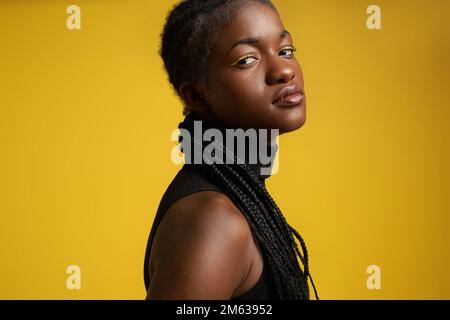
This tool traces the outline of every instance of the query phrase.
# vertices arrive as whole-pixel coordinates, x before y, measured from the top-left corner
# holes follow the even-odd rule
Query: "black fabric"
[[[150,274],[149,269],[150,251],[157,228],[165,213],[172,204],[181,198],[197,192],[206,191],[216,191],[228,196],[227,191],[219,186],[214,184],[206,178],[200,169],[200,165],[196,164],[189,164],[185,163],[170,183],[163,195],[159,204],[151,229],[147,244],[144,262],[144,279],[147,292],[150,284]],[[263,269],[260,277],[257,283],[250,290],[239,296],[231,300],[260,300],[273,299],[275,294],[276,290],[269,262],[262,244],[258,243],[263,255]],[[261,167],[268,167],[259,163],[254,164],[246,162],[251,170],[255,173],[263,184],[270,175],[261,173]],[[279,146],[275,144],[270,146],[272,149],[270,153],[273,161]]]

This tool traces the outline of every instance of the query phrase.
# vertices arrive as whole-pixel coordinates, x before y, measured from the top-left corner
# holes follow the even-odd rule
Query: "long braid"
[[[314,291],[316,299],[319,299],[317,291],[313,280],[311,275],[309,271],[308,253],[304,239],[301,236],[294,228],[287,223],[284,216],[267,190],[264,184],[263,185],[256,176],[253,171],[247,169],[245,171],[252,179],[254,183],[258,186],[259,190],[262,190],[264,194],[264,199],[269,199],[270,203],[276,210],[284,225],[289,229],[288,234],[290,235],[294,234],[299,241],[303,252],[303,256],[299,251],[297,246],[293,240],[293,246],[296,252],[302,261],[304,268],[304,274],[305,278],[310,278]],[[246,167],[245,163],[243,166]]]
[[[305,270],[305,277],[309,277],[315,293],[316,299],[319,299],[316,288],[310,273],[309,270],[308,257],[308,253],[304,239],[301,236],[294,228],[287,223],[285,219],[280,210],[271,196],[268,192],[264,185],[258,180],[252,171],[247,171],[252,177],[254,181],[258,186],[263,191],[265,196],[269,199],[271,203],[276,209],[285,226],[289,228],[289,235],[292,232],[299,241],[301,245],[303,253],[303,258],[298,249],[297,245],[294,245],[294,248],[301,259],[303,263]]]
[[[237,186],[226,178],[226,176],[214,165],[210,165],[216,175],[226,183],[227,188],[231,190],[231,198],[235,203],[239,209],[243,212],[245,217],[248,219],[246,212],[254,212],[254,205],[248,203],[246,193],[241,192]],[[268,245],[266,247],[269,253],[269,262],[272,268],[279,268],[283,265],[281,260],[278,256],[274,256],[272,253],[277,250],[274,246],[276,246],[276,242],[272,241],[268,241],[263,237],[266,236],[266,237],[271,233],[266,230],[259,234],[258,228],[254,225],[252,221],[249,221],[251,227],[258,241],[262,243],[266,243]],[[278,296],[282,300],[284,296],[281,290],[282,286],[282,280],[278,272],[274,274],[274,277]],[[256,221],[256,225],[262,225],[259,215],[251,215],[254,216]]]
[[[263,199],[268,199],[271,206],[276,208],[276,212],[281,218],[283,222],[283,226],[289,226],[286,228],[287,232],[290,236],[289,240],[293,240],[291,232],[291,229],[293,229],[300,240],[305,257],[302,256],[298,250],[297,246],[294,246],[305,268],[305,274],[308,273],[309,267],[308,269],[307,260],[308,260],[307,255],[306,247],[303,238],[299,235],[297,231],[287,224],[281,212],[276,204],[273,199],[268,192],[264,184],[262,184],[260,180],[256,177],[255,173],[247,167],[245,163],[241,165],[245,170],[242,171],[248,175],[257,186],[262,191],[263,195]],[[261,202],[259,197],[255,196],[256,201],[259,203]],[[253,190],[248,188],[249,192],[253,192]],[[242,180],[244,184],[246,180]]]
[[[253,196],[254,201],[261,203],[261,202],[252,189],[246,182],[243,178],[239,176],[240,180],[247,188],[246,188],[248,192],[250,192]],[[281,250],[285,251],[285,254],[289,257],[293,257],[292,252],[288,251],[288,247],[283,246],[282,245]],[[272,224],[273,229],[277,229],[273,226],[273,219],[268,219]],[[267,214],[267,211],[264,206],[262,212]],[[287,267],[291,268],[293,270],[297,270],[299,269],[294,269],[291,267],[293,266],[288,264]],[[302,282],[301,284],[304,290],[306,290],[306,288]],[[286,234],[283,232],[281,232],[281,236],[283,236]],[[302,256],[300,255],[302,262],[304,261]],[[230,166],[226,166],[227,169],[230,169]],[[259,216],[258,212],[257,211],[257,216]],[[271,215],[269,213],[269,218],[270,218]],[[297,271],[293,271],[291,272],[295,272]]]
[[[231,168],[231,166],[225,166],[224,168],[228,169],[231,172],[235,174],[240,181],[246,188],[247,192],[251,192],[250,193],[253,197],[253,201],[258,202],[256,203],[261,203],[261,202],[254,192],[250,185],[248,185],[246,181]],[[266,209],[263,205],[262,208],[262,212],[266,214],[264,215],[269,218],[268,220],[272,222],[272,226],[275,230],[278,228],[274,228],[272,220],[270,214],[268,214]],[[292,254],[287,250],[288,248],[284,246],[280,246],[282,247],[278,250],[283,250],[289,258]],[[274,239],[273,235],[270,231],[269,234],[272,235],[271,240],[272,242]],[[257,210],[256,212],[256,216],[260,216]],[[293,266],[288,264],[287,267],[292,268],[292,267]],[[283,235],[283,233],[280,234]]]
[[[256,235],[257,239],[263,243],[267,243],[268,245],[269,255],[275,260],[272,264],[273,267],[285,269],[285,265],[278,255],[273,255],[273,252],[278,252],[286,247],[280,247],[279,242],[274,239],[273,232],[269,231],[265,223],[260,219],[262,219],[261,215],[256,214],[258,209],[255,204],[255,203],[249,200],[247,194],[241,190],[241,189],[231,177],[230,178],[216,165],[212,164],[207,167],[202,167],[202,169],[208,168],[213,170],[204,170],[204,173],[213,180],[218,177],[219,179],[219,183],[224,184],[231,193],[230,194],[232,199],[236,204],[238,208],[242,211],[253,227],[253,230],[259,230],[252,222],[252,220],[256,220],[256,225],[263,229],[262,234],[270,239],[263,239],[259,232]],[[283,295],[280,290],[281,286],[280,277],[276,273],[277,290],[281,299]],[[221,168],[226,168],[232,171],[231,167],[227,166]],[[246,214],[248,212],[254,212],[250,215]],[[266,211],[264,207],[261,208]]]
[[[269,253],[269,262],[272,258],[274,261],[274,265],[280,272],[287,273],[289,272],[288,268],[292,268],[289,264],[283,263],[283,260],[281,259],[281,255],[276,254],[277,252],[284,251],[284,247],[280,245],[279,241],[274,240],[266,242],[262,239],[258,239],[263,241],[262,243],[266,243],[266,246]],[[237,202],[239,207],[240,202],[245,202],[249,201],[247,195],[241,190],[232,182],[225,177],[223,172],[214,164],[215,169],[215,173],[224,180],[229,190],[238,196],[233,197],[236,201],[236,199],[240,199]],[[251,220],[250,216],[251,217],[256,217],[260,216],[260,215],[257,209],[255,210],[255,205],[248,206],[250,205],[244,206],[243,211],[245,217],[249,220]],[[255,219],[257,222],[256,226],[263,230],[263,234],[273,236],[270,238],[274,239],[272,230],[266,226],[259,220]],[[282,285],[280,281],[279,279],[278,282],[277,288],[281,299],[283,298],[283,293],[281,293]],[[282,278],[277,275],[277,279]],[[224,165],[223,168],[227,167],[229,166]],[[292,282],[289,283],[292,285]]]
[[[309,299],[309,293],[307,279],[309,275],[308,258],[306,247],[303,240],[296,230],[288,225],[281,212],[263,184],[252,170],[244,163],[239,163],[238,158],[221,143],[215,145],[220,152],[226,152],[227,156],[233,158],[235,164],[203,164],[198,167],[214,183],[224,187],[228,192],[231,199],[246,218],[255,236],[267,254],[269,263],[273,272],[278,298],[283,299]],[[195,140],[193,132],[193,124],[194,116],[190,113],[178,127],[188,130],[191,134],[191,146],[198,142],[202,146],[202,141]],[[302,272],[295,258],[296,254],[300,257],[306,271]],[[304,257],[300,252],[294,239],[294,234],[300,241]],[[313,284],[317,299],[318,298],[314,284]]]

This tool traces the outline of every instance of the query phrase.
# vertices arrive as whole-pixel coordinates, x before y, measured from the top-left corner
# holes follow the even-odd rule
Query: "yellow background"
[[[171,133],[182,119],[181,104],[171,91],[157,53],[159,37],[166,13],[176,1],[112,1],[0,0],[0,214],[0,299],[143,299],[145,295],[142,270],[145,246],[156,209],[163,192],[179,168],[170,162]],[[280,138],[280,172],[268,180],[268,188],[291,224],[305,237],[310,253],[311,270],[322,299],[450,299],[449,242],[449,110],[450,2],[446,0],[422,1],[399,0],[393,1],[327,0],[297,1],[277,0],[276,4],[286,27],[294,36],[298,58],[304,70],[308,100],[308,120],[303,128]],[[381,6],[382,30],[368,30],[366,9],[371,3]],[[366,267],[373,264],[381,267],[381,290],[369,290],[366,286]],[[81,267],[81,290],[68,290],[66,268],[73,263]],[[81,7],[81,30],[68,30],[66,9],[72,3]]]

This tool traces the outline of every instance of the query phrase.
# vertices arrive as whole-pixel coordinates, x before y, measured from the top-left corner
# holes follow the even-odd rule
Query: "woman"
[[[286,221],[265,187],[265,181],[269,175],[262,173],[263,161],[251,162],[250,158],[239,153],[237,147],[228,148],[226,142],[218,142],[235,163],[186,162],[170,184],[161,200],[150,234],[145,258],[144,275],[148,299],[309,299],[308,276],[319,299],[308,268],[308,256],[304,240]],[[201,123],[203,129],[215,128],[220,133],[225,133],[226,129],[276,129],[280,135],[301,128],[306,120],[306,104],[302,71],[294,55],[295,48],[290,34],[286,31],[274,6],[269,0],[187,0],[177,4],[168,15],[163,32],[160,52],[171,84],[183,103],[185,119],[178,127],[194,137],[195,124]],[[257,148],[269,150],[271,163],[278,148],[272,136],[257,136]],[[199,142],[180,135],[182,150]],[[249,151],[253,142],[247,139],[244,151]],[[295,238],[299,240],[303,253],[301,254]],[[303,265],[301,270],[297,254]],[[203,149],[205,141],[200,142]]]

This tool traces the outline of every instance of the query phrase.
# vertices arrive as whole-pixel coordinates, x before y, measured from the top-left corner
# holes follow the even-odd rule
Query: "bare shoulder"
[[[242,241],[251,236],[250,229],[246,220],[240,211],[226,195],[212,191],[203,191],[192,194],[181,199],[173,204],[166,213],[158,229],[163,233],[165,229],[171,229],[170,236],[173,240],[176,236],[180,236],[184,238],[195,235],[192,231],[200,231],[204,234],[213,236],[219,234],[233,236],[232,240],[237,240],[241,237]]]
[[[245,279],[251,264],[251,250],[252,236],[250,228],[245,218],[239,210],[226,195],[212,191],[202,191],[184,197],[173,204],[166,213],[157,230],[152,249],[155,253],[154,262],[154,270],[147,298],[154,299],[229,299]]]

